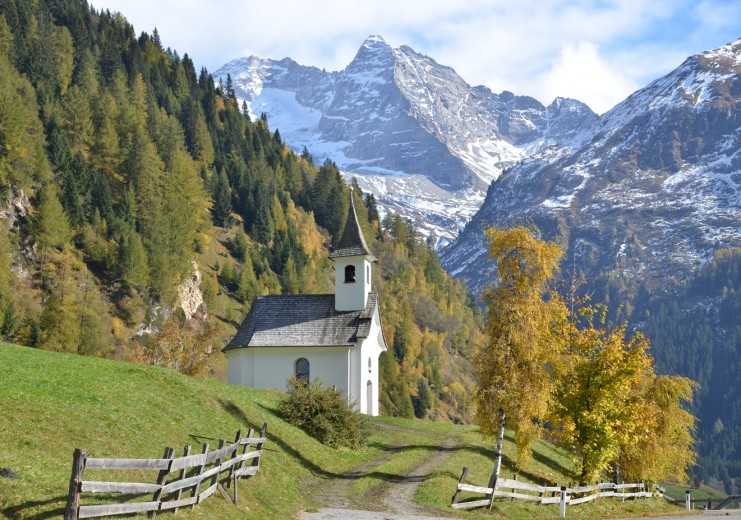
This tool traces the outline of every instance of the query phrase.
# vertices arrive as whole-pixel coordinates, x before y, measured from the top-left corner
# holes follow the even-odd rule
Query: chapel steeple
[[[366,243],[357,218],[351,189],[350,204],[346,224],[341,238],[337,246],[330,256],[336,262],[335,271],[335,310],[340,311],[352,311],[365,309],[371,288],[371,264],[377,260],[370,251]]]

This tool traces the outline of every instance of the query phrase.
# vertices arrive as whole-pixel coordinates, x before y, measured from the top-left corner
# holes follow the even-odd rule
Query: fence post
[[[190,456],[191,451],[191,446],[184,446],[184,457]],[[186,468],[183,468],[180,473],[180,480],[183,480],[186,476],[187,471]],[[178,489],[176,500],[180,500],[182,497],[183,489]],[[178,514],[179,508],[175,508],[174,514]]]
[[[238,430],[236,434],[234,442],[237,446],[232,454],[232,459],[237,457],[239,453],[239,449],[240,447],[237,443],[241,440],[241,430]],[[227,486],[231,485],[232,476],[235,469],[234,463],[229,469],[229,473],[227,479]]]
[[[265,438],[267,433],[268,423],[264,422],[260,435],[261,438]],[[260,456],[254,459],[253,458],[252,466],[259,466],[262,455],[261,453]],[[261,442],[257,444],[255,449],[258,451],[262,451],[264,442]]]
[[[227,486],[233,485],[233,502],[236,508],[237,504],[238,495],[237,488],[237,481],[236,477],[232,477],[235,470],[235,465],[233,464],[230,468],[227,482]],[[240,447],[238,443],[233,453],[232,458],[236,458],[239,454],[239,449]],[[241,438],[241,430],[238,430],[235,437],[235,444],[239,442]]]
[[[518,480],[518,474],[514,474],[513,477],[513,479],[516,483]],[[516,489],[514,488],[512,488],[512,492],[515,493],[516,491]],[[515,499],[513,496],[511,499],[511,501],[512,503]]]
[[[457,487],[456,486],[456,490],[452,498],[452,504],[457,504],[459,499],[460,491],[461,490]],[[459,485],[464,483],[467,474],[468,468],[464,467],[459,481]]]
[[[712,498],[708,498],[707,505],[706,511],[707,510],[712,510]]]
[[[560,495],[560,505],[559,512],[560,518],[565,518],[566,514],[566,500],[567,496],[566,491],[567,488],[565,486],[561,486]]]
[[[165,483],[168,475],[170,471],[170,467],[172,463],[172,460],[170,460],[167,468],[160,471],[156,483],[162,487]],[[173,459],[174,449],[170,447],[165,447],[163,459]],[[161,490],[159,490],[154,493],[153,497],[153,501],[158,502],[160,501],[161,494]],[[156,511],[149,512],[149,517],[153,519],[156,517]]]
[[[239,476],[235,474],[233,477],[234,481],[234,500],[235,504],[237,503],[238,493],[238,486]],[[250,445],[246,443],[242,445],[242,456],[248,452]],[[237,463],[235,470],[235,473],[239,471],[244,465],[244,460]],[[247,439],[252,438],[254,434],[254,429],[250,428],[247,434]]]
[[[686,510],[689,511],[691,510],[691,501],[690,490],[686,490],[685,500]]]
[[[495,491],[498,478],[498,472],[499,468],[495,467],[493,471],[488,484],[488,488],[492,488],[492,492],[485,495],[485,499],[489,499],[489,504],[488,509],[491,510],[493,505],[494,495],[494,491]]]
[[[197,497],[199,493],[200,484],[202,483],[200,479],[193,488],[193,492],[192,497]],[[207,442],[203,447],[202,454],[206,456],[209,450],[209,445]],[[205,464],[205,463],[198,466],[197,475],[202,475]],[[192,510],[195,509],[196,501],[191,507]]]
[[[78,515],[80,494],[84,473],[86,454],[84,450],[78,448],[74,450],[73,458],[73,462],[70,480],[67,504],[64,516],[64,520],[78,520]]]
[[[211,479],[210,487],[216,485],[218,490],[219,485],[218,481],[220,473],[218,469]],[[226,442],[224,439],[219,439],[219,445],[218,450],[221,450],[225,446]],[[215,469],[220,466],[222,458],[220,457],[214,460]],[[222,487],[219,491],[223,494],[224,498],[228,500],[228,495],[224,492]]]

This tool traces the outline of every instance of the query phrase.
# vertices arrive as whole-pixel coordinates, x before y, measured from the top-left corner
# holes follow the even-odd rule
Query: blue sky
[[[120,11],[139,33],[157,27],[164,44],[183,54],[187,52],[198,67],[205,66],[212,72],[231,59],[253,54],[263,58],[294,58],[298,63],[341,71],[352,59],[367,35],[380,35],[395,48],[405,44],[443,64],[453,67],[464,80],[473,85],[483,84],[497,92],[508,90],[521,95],[530,95],[548,105],[556,96],[577,98],[601,114],[636,90],[677,67],[686,57],[741,38],[741,0],[596,0],[588,1],[566,0],[368,0],[361,2],[347,0],[92,0],[93,7]]]

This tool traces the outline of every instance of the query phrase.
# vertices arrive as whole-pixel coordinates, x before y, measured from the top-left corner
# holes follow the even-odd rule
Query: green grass
[[[220,437],[231,440],[238,429],[259,428],[266,419],[269,423],[268,440],[259,475],[240,484],[240,510],[248,514],[241,517],[288,518],[308,500],[301,482],[325,472],[343,472],[379,454],[379,448],[340,451],[325,447],[275,416],[275,410],[280,393],[261,391],[181,375],[169,370],[93,358],[54,353],[0,344],[0,467],[9,468],[18,473],[19,480],[0,479],[0,512],[10,518],[58,518],[65,504],[74,448],[84,448],[89,456],[106,457],[161,458],[165,446],[173,446],[180,455],[183,446],[191,444],[197,452],[204,441],[215,445]],[[215,496],[193,511],[183,511],[178,517],[238,518],[233,507],[227,507],[221,496]],[[98,472],[100,479],[109,478]]]
[[[670,497],[683,503],[684,503],[686,490],[689,489],[692,500],[707,500],[708,498],[717,499],[723,498],[726,496],[719,491],[702,484],[699,488],[688,487],[673,483],[662,483],[661,485],[665,490],[665,494]]]
[[[259,475],[240,483],[238,508],[228,505],[218,494],[192,510],[181,510],[178,518],[236,519],[241,518],[282,519],[295,517],[297,510],[317,508],[311,496],[317,486],[366,463],[371,470],[349,485],[356,504],[369,504],[441,446],[449,447],[449,457],[433,470],[418,490],[417,501],[446,515],[467,518],[493,518],[490,512],[453,512],[449,505],[463,466],[469,466],[469,484],[487,485],[494,455],[492,442],[482,440],[476,427],[377,417],[370,422],[372,432],[367,447],[355,450],[327,448],[275,415],[280,392],[252,389],[181,375],[169,370],[90,357],[75,356],[0,344],[0,466],[17,472],[19,480],[0,479],[0,518],[60,518],[66,501],[73,450],[78,447],[95,457],[161,458],[165,445],[175,448],[178,456],[185,445],[191,445],[196,453],[205,441],[214,446],[219,438],[232,439],[237,429],[260,428],[264,420],[269,422],[268,437]],[[572,469],[570,457],[547,443],[537,442],[533,461],[519,475],[520,480],[567,483]],[[679,510],[654,499],[625,503],[608,499],[569,509],[568,517],[587,518],[664,514]],[[558,515],[557,506],[535,506],[520,502],[496,501],[493,517],[540,518]],[[515,448],[510,437],[505,444],[504,476],[511,477]],[[85,478],[106,480],[111,474],[89,471]],[[152,481],[151,474],[140,478]]]

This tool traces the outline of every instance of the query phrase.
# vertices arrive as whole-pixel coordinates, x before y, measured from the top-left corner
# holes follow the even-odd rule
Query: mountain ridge
[[[581,228],[584,236],[567,238],[572,248],[576,239],[596,245],[599,241],[588,238],[590,226],[599,231],[601,222],[611,222],[619,212],[655,212],[650,222],[654,230],[639,232],[641,247],[666,248],[670,243],[678,252],[664,251],[670,266],[680,269],[689,261],[702,262],[711,258],[713,249],[741,243],[741,232],[736,223],[741,215],[741,177],[737,172],[741,167],[741,110],[734,110],[741,99],[726,96],[723,92],[741,92],[739,73],[729,74],[719,69],[708,85],[706,76],[700,86],[690,81],[708,73],[700,62],[713,54],[710,50],[685,61],[679,68],[638,91],[599,118],[591,128],[576,135],[564,149],[542,151],[523,161],[492,185],[482,208],[456,242],[443,252],[444,263],[466,279],[471,288],[482,284],[476,268],[486,253],[478,237],[483,236],[481,221],[497,225],[525,217],[540,221],[545,229],[575,230]],[[625,243],[618,243],[628,226],[617,224],[618,231],[614,240],[595,249],[609,251],[608,257],[617,257]],[[649,259],[644,259],[628,270],[636,274],[650,265]],[[720,49],[733,48],[741,55],[740,40]],[[705,95],[692,100],[689,94],[704,89]],[[688,237],[690,243],[682,244],[682,237]]]
[[[354,59],[342,71],[328,72],[298,64],[289,58],[277,61],[253,57],[233,60],[213,73],[216,78],[231,77],[237,97],[245,101],[253,115],[265,113],[287,143],[298,151],[305,147],[319,160],[332,159],[348,177],[357,176],[360,187],[375,194],[382,210],[397,212],[413,220],[421,232],[450,240],[479,207],[489,183],[522,158],[542,146],[567,140],[581,127],[595,119],[596,115],[584,103],[559,98],[546,108],[535,99],[506,92],[497,95],[484,86],[470,87],[453,69],[414,51],[409,45],[394,49],[379,36],[372,36],[364,41]]]

